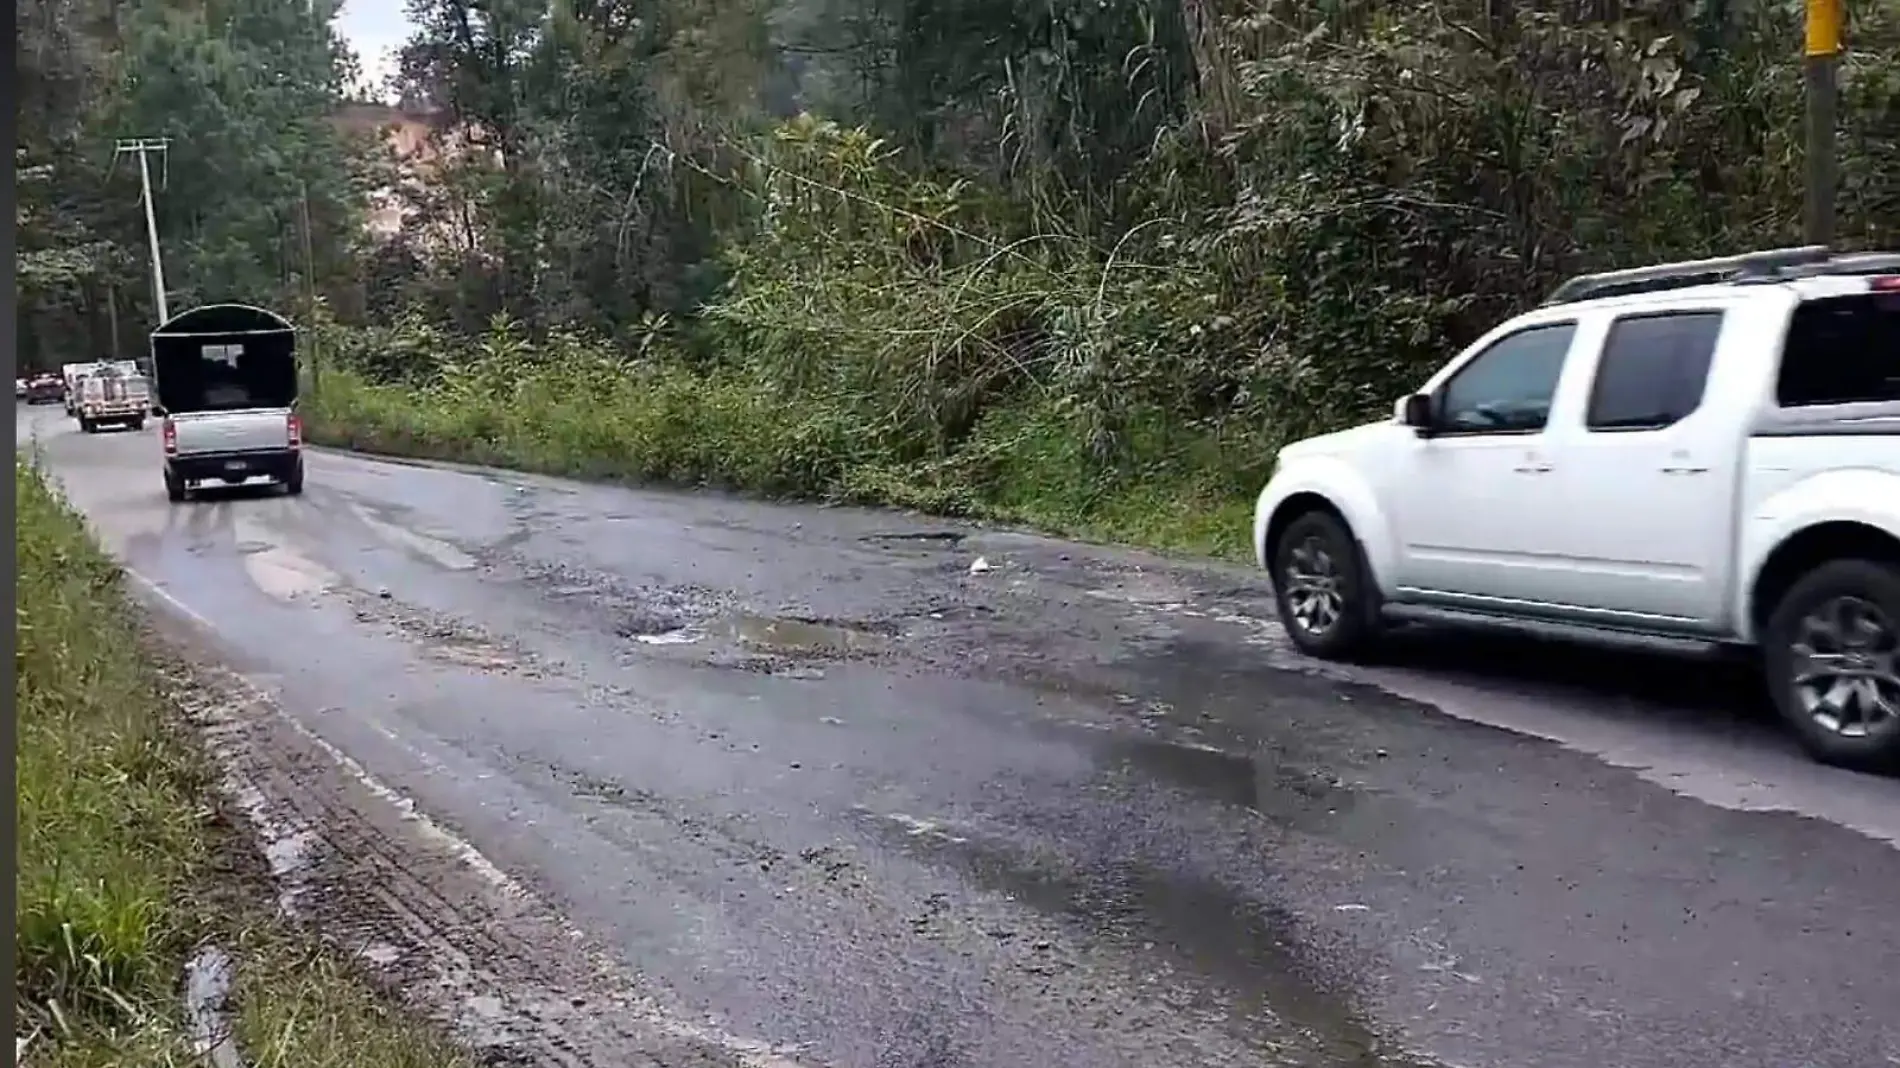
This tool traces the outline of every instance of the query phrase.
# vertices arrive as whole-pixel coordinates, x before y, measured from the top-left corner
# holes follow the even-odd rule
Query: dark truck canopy
[[[296,330],[287,320],[265,309],[239,304],[220,304],[195,307],[174,316],[151,333],[152,366],[157,403],[168,413],[291,407],[297,399],[299,384],[296,356]]]

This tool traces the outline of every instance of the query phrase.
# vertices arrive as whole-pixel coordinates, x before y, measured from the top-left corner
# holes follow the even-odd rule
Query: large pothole
[[[886,623],[868,623],[808,617],[789,616],[771,617],[738,613],[722,621],[725,633],[740,644],[753,648],[781,653],[810,655],[868,653],[885,649],[898,632],[896,627]]]
[[[620,637],[649,642],[654,639],[683,632],[688,629],[691,621],[687,613],[669,605],[641,605],[623,610],[614,630]]]
[[[701,622],[685,623],[626,636],[646,645],[679,645],[703,642],[734,645],[746,651],[789,659],[844,658],[877,654],[890,648],[900,631],[894,624],[791,615],[767,615],[741,612],[718,616]]]

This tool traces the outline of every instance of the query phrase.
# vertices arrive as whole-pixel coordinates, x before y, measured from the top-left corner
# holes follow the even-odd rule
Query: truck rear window
[[[160,404],[175,414],[197,412],[289,407],[297,398],[297,372],[287,333],[282,337],[254,337],[205,343],[192,338],[154,337],[154,348]]]
[[[1777,384],[1777,401],[1783,408],[1864,402],[1900,401],[1900,293],[1870,293],[1813,300],[1801,304],[1792,316]]]

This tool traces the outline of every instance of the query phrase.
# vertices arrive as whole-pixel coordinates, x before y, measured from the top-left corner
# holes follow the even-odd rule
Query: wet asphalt
[[[153,433],[81,434],[53,408],[18,408],[21,429],[115,553],[217,631],[235,666],[274,689],[298,718],[562,909],[648,982],[671,1012],[841,1068],[1312,1066],[1867,1068],[1900,1063],[1900,782],[1812,766],[1779,734],[1744,667],[1464,635],[1410,634],[1381,668],[1322,668],[1286,648],[1258,574],[892,513],[786,506],[313,452],[303,498],[237,489],[168,505]]]

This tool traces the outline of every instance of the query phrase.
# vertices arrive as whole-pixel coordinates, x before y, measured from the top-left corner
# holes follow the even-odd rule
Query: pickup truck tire
[[[168,500],[173,503],[185,502],[188,498],[188,489],[184,480],[171,467],[167,466],[164,473],[164,480]]]
[[[1900,566],[1872,560],[1848,559],[1821,564],[1796,582],[1774,608],[1762,636],[1763,661],[1776,705],[1807,751],[1821,763],[1873,772],[1900,771]],[[1827,678],[1805,682],[1799,675],[1808,652],[1849,656],[1863,686],[1872,681],[1887,705],[1883,713],[1865,690],[1837,698],[1840,688]]]
[[[286,494],[292,496],[300,496],[303,491],[304,474],[302,462],[298,460],[283,483]]]
[[[1357,541],[1343,520],[1327,510],[1312,510],[1291,521],[1274,544],[1271,574],[1277,609],[1283,626],[1295,646],[1308,655],[1331,660],[1347,660],[1366,648],[1377,633],[1377,608]]]
[[[81,429],[83,433],[91,434],[97,432],[98,428],[97,424],[90,419],[81,416],[78,421]]]

